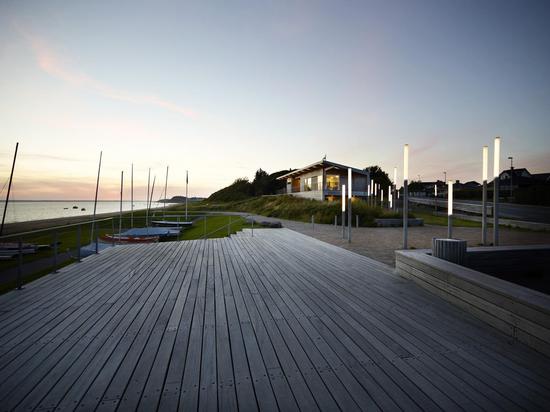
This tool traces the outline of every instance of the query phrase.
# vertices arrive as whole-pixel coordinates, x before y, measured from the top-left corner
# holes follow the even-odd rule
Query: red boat
[[[101,239],[107,242],[124,243],[154,243],[159,241],[159,236],[134,236],[116,235],[104,234],[106,235],[100,236],[100,240]]]

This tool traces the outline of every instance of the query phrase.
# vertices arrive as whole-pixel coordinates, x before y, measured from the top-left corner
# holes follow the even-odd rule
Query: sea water
[[[57,218],[93,215],[94,203],[93,201],[74,200],[76,201],[11,201],[8,205],[5,222],[8,223]],[[120,201],[98,201],[96,214],[118,212],[120,209]],[[147,203],[144,201],[134,201],[134,210],[142,210],[147,208]],[[131,211],[131,201],[123,201],[122,206],[123,211]],[[153,202],[151,206],[153,208],[163,207],[163,203]],[[4,209],[4,202],[0,207],[0,219]],[[167,203],[166,206],[171,205]]]

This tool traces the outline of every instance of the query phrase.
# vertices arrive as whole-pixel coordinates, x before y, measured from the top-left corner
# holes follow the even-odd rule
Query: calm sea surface
[[[6,215],[6,223],[20,222],[65,217],[82,216],[93,215],[94,201],[14,201],[9,203]],[[114,212],[119,211],[120,205],[120,201],[98,201],[96,214]],[[147,205],[145,201],[134,201],[134,210],[146,209]],[[131,201],[123,202],[123,210],[127,211],[131,210]],[[152,202],[152,208],[162,207],[162,203]],[[0,219],[4,209],[4,202],[0,207]],[[74,210],[73,206],[78,206]]]

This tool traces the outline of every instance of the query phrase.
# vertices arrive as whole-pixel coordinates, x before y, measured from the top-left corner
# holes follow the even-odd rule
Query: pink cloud
[[[118,89],[97,80],[84,73],[69,68],[66,60],[54,52],[51,46],[43,39],[35,35],[24,29],[20,25],[15,24],[17,31],[26,39],[34,53],[37,63],[41,70],[76,87],[81,88],[107,98],[136,104],[142,104],[155,106],[166,110],[184,115],[185,117],[194,118],[198,116],[195,111],[153,95],[137,94]]]

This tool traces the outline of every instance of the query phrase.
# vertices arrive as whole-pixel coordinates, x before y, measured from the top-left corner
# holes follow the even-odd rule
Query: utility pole
[[[514,157],[510,156],[508,158],[510,161],[510,197],[514,196],[513,195],[513,175],[514,171],[513,164],[513,158]]]

